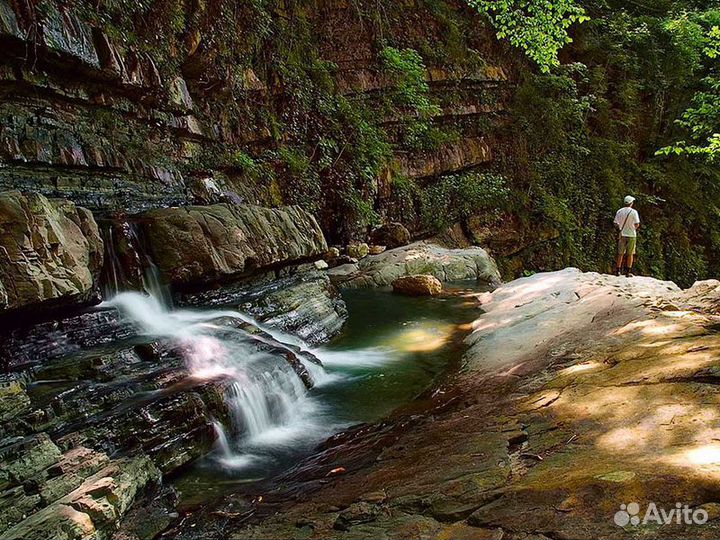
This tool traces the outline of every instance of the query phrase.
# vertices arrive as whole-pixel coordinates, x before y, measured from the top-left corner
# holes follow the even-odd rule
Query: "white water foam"
[[[245,314],[226,310],[218,311],[170,310],[154,297],[136,292],[122,292],[101,307],[114,307],[135,324],[143,334],[157,338],[168,338],[180,348],[194,377],[208,378],[224,375],[233,379],[227,394],[228,406],[231,413],[232,429],[230,434],[218,423],[214,424],[218,437],[214,454],[221,465],[230,468],[244,468],[263,458],[250,451],[259,447],[291,446],[301,440],[316,439],[330,434],[332,427],[322,422],[318,403],[309,394],[303,383],[285,358],[257,349],[258,342],[280,347],[295,354],[294,346],[307,353],[312,353],[311,349],[297,338],[266,327]],[[271,335],[277,343],[264,337],[212,322],[221,317],[232,317],[254,325]],[[333,378],[321,366],[301,355],[297,355],[316,383],[326,384]]]
[[[385,348],[377,347],[347,351],[343,351],[331,350],[323,348],[314,349],[313,353],[326,367],[351,368],[358,368],[377,367],[385,365],[393,360],[393,352]]]

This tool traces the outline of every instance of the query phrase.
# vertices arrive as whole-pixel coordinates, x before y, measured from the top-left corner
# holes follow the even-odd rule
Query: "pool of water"
[[[452,296],[415,298],[396,295],[387,290],[352,290],[342,293],[348,308],[349,318],[343,332],[327,345],[312,351],[324,363],[325,373],[304,401],[296,422],[244,444],[239,452],[237,447],[229,460],[220,442],[214,452],[199,461],[175,480],[185,507],[203,503],[225,493],[241,490],[249,484],[264,483],[289,470],[326,438],[356,424],[377,421],[388,416],[399,407],[410,402],[434,384],[437,378],[458,362],[462,353],[459,344],[467,331],[463,326],[478,316],[477,302],[463,294],[480,291],[475,282],[453,284],[448,288],[458,293]]]

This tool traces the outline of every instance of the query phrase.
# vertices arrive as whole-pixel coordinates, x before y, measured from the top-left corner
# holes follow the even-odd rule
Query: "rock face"
[[[29,363],[11,365],[16,371],[0,376],[0,532],[1,538],[108,538],[135,498],[158,480],[161,473],[171,473],[208,453],[217,437],[213,422],[229,423],[230,414],[226,398],[231,380],[223,376],[196,378],[189,369],[197,349],[182,340],[152,340],[133,327],[107,336],[105,341],[90,340],[88,335],[63,334],[63,328],[72,329],[72,320],[55,325],[55,331],[42,335],[43,322],[37,332],[27,333],[34,340],[26,345],[25,352],[30,361],[40,365],[28,370]],[[287,360],[297,375],[309,388],[314,379],[294,353],[267,333],[234,317],[213,319],[218,336],[235,336],[242,331],[247,354],[263,354]],[[300,289],[295,289],[295,298],[285,297],[277,290],[258,295],[256,301],[280,318],[283,310],[300,304]],[[312,284],[305,284],[308,293],[319,297],[321,292]],[[55,349],[45,346],[44,342],[60,344]],[[96,329],[101,334],[110,327],[103,325]],[[331,321],[312,321],[318,327]],[[85,318],[79,324],[93,323]],[[12,336],[18,342],[22,335]]]
[[[280,263],[286,264],[321,258],[327,250],[325,239],[314,217],[297,207],[273,209],[250,205],[217,204],[205,207],[196,206],[153,210],[142,214],[138,219],[146,238],[154,261],[167,282],[178,287],[222,280],[256,271]]]
[[[118,459],[86,480],[76,489],[31,516],[3,534],[3,538],[10,540],[24,540],[30,538],[109,538],[116,527],[116,523],[127,510],[136,497],[149,483],[159,481],[160,474],[151,461],[145,457]]]
[[[417,274],[427,274],[433,276],[442,282],[457,280],[474,279],[493,285],[500,283],[500,276],[495,263],[484,249],[477,247],[462,249],[448,249],[422,240],[407,246],[386,251],[378,255],[369,256],[354,264],[343,265],[330,269],[328,272],[333,282],[342,288],[378,287],[387,286],[400,277]]]
[[[293,202],[309,198],[323,206],[321,215],[326,232],[337,230],[347,206],[322,194],[331,184],[309,193],[296,188],[289,159],[268,160],[266,174],[249,174],[236,164],[238,154],[263,163],[268,150],[275,150],[276,117],[280,102],[290,107],[289,114],[306,114],[271,74],[275,61],[285,64],[287,58],[263,58],[253,70],[239,63],[248,40],[229,41],[227,54],[219,55],[203,33],[224,8],[216,5],[209,9],[196,7],[152,13],[157,29],[143,21],[146,8],[133,4],[123,25],[112,24],[113,9],[102,3],[88,6],[51,3],[41,11],[10,0],[0,0],[0,77],[4,90],[0,111],[0,189],[20,188],[67,198],[94,211],[136,213],[156,207],[191,204],[193,200],[218,202],[215,193],[196,190],[194,178],[211,178],[221,192],[235,192],[245,200],[267,205]],[[465,56],[478,53],[483,62],[472,62],[459,71],[454,63],[433,62],[424,73],[433,102],[439,103],[438,122],[463,135],[433,152],[398,147],[385,165],[407,177],[426,178],[476,166],[491,159],[492,134],[502,121],[500,113],[510,99],[513,86],[504,55],[494,47],[491,34],[480,18],[454,4],[448,4],[448,14],[441,16],[425,5],[393,6],[387,18],[403,47],[413,46],[418,21],[429,21],[422,28],[423,39],[448,45],[445,18],[469,22],[461,40],[452,44]],[[414,117],[414,111],[387,112],[386,100],[395,92],[395,83],[388,77],[376,45],[383,37],[358,19],[354,7],[346,2],[315,3],[310,9],[289,6],[281,19],[305,18],[312,32],[300,46],[341,67],[329,71],[323,84],[307,78],[313,92],[334,88],[337,95],[347,96],[374,118],[373,126],[393,125],[386,133],[392,143],[396,126]],[[372,180],[364,194],[371,206],[384,206],[392,181]],[[274,21],[274,7],[262,6],[271,34],[281,41],[292,37],[293,30]],[[254,17],[239,9],[231,22],[242,36],[256,31]],[[181,40],[171,29],[171,17],[181,12],[189,23]],[[303,134],[297,142],[297,152],[310,157],[317,142]],[[231,97],[236,107],[228,107],[229,95],[236,86],[243,89]],[[353,163],[353,173],[361,172],[362,158]],[[444,99],[450,86],[457,88],[451,100]],[[143,39],[152,39],[154,47],[139,46]],[[346,121],[340,113],[330,113],[334,120]]]
[[[103,244],[95,221],[89,211],[64,200],[50,200],[39,194],[10,191],[0,193],[0,248],[4,254],[0,261],[0,311],[49,305],[63,305],[78,304],[88,300],[92,295],[103,261]]]
[[[267,325],[298,336],[308,343],[315,345],[326,342],[340,332],[348,316],[346,306],[336,287],[332,285],[326,273],[311,269],[275,279],[271,277],[268,283],[250,286],[239,284],[200,293],[183,295],[180,300],[181,304],[194,307],[213,306],[239,309],[251,315],[259,321]]]
[[[232,424],[227,396],[233,382],[227,375],[198,376],[192,368],[205,343],[220,343],[249,354],[287,361],[299,379],[309,388],[315,383],[306,361],[320,362],[305,350],[302,354],[293,340],[280,344],[270,327],[291,331],[313,344],[322,343],[340,331],[347,315],[344,302],[325,273],[308,263],[300,267],[275,269],[253,277],[255,285],[238,284],[183,298],[188,305],[238,307],[264,322],[258,326],[244,321],[243,317],[224,316],[212,319],[213,333],[204,341],[152,337],[113,308],[103,308],[18,328],[0,328],[0,346],[4,350],[0,388],[0,538],[26,538],[109,539],[134,500],[158,482],[160,475],[172,473],[210,452],[217,436],[215,421],[241,432],[245,426]],[[318,254],[326,250],[324,242],[319,242]],[[162,528],[173,519],[165,515]]]
[[[410,233],[405,226],[397,222],[390,222],[372,231],[370,237],[370,241],[374,244],[385,246],[389,249],[391,249],[409,244],[411,239]]]
[[[405,276],[397,279],[392,282],[393,292],[413,296],[430,296],[442,293],[442,283],[432,275],[417,275]]]
[[[631,534],[653,536],[659,529],[665,538],[716,538],[720,532],[720,521],[712,519],[703,525],[685,523],[618,525],[613,521],[622,504],[638,502],[642,519],[650,501],[667,512],[682,504],[716,513],[715,485],[720,451],[716,412],[720,343],[717,327],[720,311],[720,281],[702,282],[683,292],[672,283],[643,278],[613,277],[570,269],[516,280],[478,297],[484,312],[475,321],[463,370],[457,380],[437,389],[441,400],[422,415],[399,419],[394,432],[385,425],[361,434],[347,446],[329,447],[319,460],[322,470],[344,466],[348,473],[329,482],[320,473],[304,487],[306,495],[260,525],[234,531],[234,539],[298,538],[299,522],[317,537],[538,538],[624,538]]]

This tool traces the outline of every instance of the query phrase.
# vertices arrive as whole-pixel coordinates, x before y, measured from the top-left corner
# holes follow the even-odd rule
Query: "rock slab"
[[[91,296],[103,262],[103,244],[96,222],[89,211],[68,201],[60,199],[49,199],[37,193],[22,193],[18,191],[0,192],[0,298],[0,312],[9,310],[54,304],[78,304],[87,301]]]
[[[420,241],[399,248],[387,250],[378,255],[371,255],[354,264],[346,264],[330,269],[328,273],[332,281],[341,288],[389,287],[399,277],[420,274],[425,274],[433,276],[442,282],[470,279],[475,279],[493,285],[499,284],[501,280],[495,261],[483,248],[475,247],[460,249],[448,249],[427,241]]]
[[[246,274],[262,268],[321,258],[328,248],[320,227],[312,215],[295,206],[274,209],[251,205],[217,204],[209,206],[176,207],[152,210],[140,215],[139,222],[146,237],[154,260],[165,280],[176,287],[215,282]]]

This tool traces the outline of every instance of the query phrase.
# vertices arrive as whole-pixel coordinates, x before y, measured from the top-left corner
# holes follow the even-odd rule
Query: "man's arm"
[[[617,229],[619,229],[621,227],[620,216],[621,211],[619,209],[616,213],[614,220],[614,224],[616,228]]]

